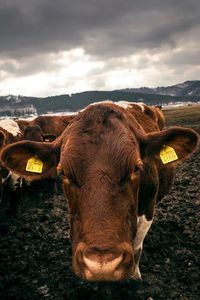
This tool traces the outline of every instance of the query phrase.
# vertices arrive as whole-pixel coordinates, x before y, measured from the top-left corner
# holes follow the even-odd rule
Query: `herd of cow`
[[[104,101],[104,102],[91,104],[80,112],[65,116],[40,116],[31,121],[16,119],[17,120],[6,119],[0,121],[0,186],[1,200],[5,201],[4,188],[9,186],[13,200],[23,181],[39,180],[50,177],[54,178],[59,174],[62,178],[64,191],[68,202],[69,212],[70,235],[72,242],[72,267],[75,274],[83,279],[91,281],[117,281],[129,278],[140,279],[139,261],[142,253],[143,241],[153,221],[155,204],[168,193],[172,185],[176,167],[189,157],[199,147],[199,135],[192,129],[180,127],[174,127],[164,130],[165,120],[161,108],[138,103]]]

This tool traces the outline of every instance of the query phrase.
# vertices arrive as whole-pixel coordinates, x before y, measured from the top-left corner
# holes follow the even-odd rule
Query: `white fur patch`
[[[3,176],[2,179],[2,183],[3,185],[6,181],[11,175],[11,171],[9,171],[8,175],[4,178]]]
[[[130,106],[131,103],[127,101],[119,101],[114,104],[117,104],[119,106],[125,108],[123,109],[131,108],[131,104]]]
[[[149,221],[146,219],[145,215],[141,215],[143,216],[138,217],[137,224],[137,232],[133,243],[134,245],[134,249],[137,250],[143,247],[143,241],[147,233],[151,226],[153,219]]]
[[[18,136],[16,135],[21,134],[21,131],[18,125],[14,120],[10,119],[3,119],[5,120],[0,120],[0,127],[4,129],[10,133],[14,136]]]
[[[18,187],[22,187],[22,177],[20,177],[20,176],[16,174],[11,172],[10,179],[10,187],[14,192],[17,188]]]
[[[136,103],[141,109],[141,110],[143,113],[145,109],[144,104],[145,103],[140,102],[142,103]]]
[[[120,101],[114,103],[118,105],[121,107],[126,108],[124,109],[131,108],[132,106],[132,104],[139,106],[142,112],[144,112],[144,103],[140,102],[139,103],[137,102]]]
[[[105,100],[103,101],[95,102],[91,103],[87,106],[80,110],[80,112],[82,112],[86,110],[88,106],[93,106],[106,103],[113,103],[113,102],[109,100]]]
[[[91,106],[102,104],[109,103],[107,104],[111,103],[119,106],[125,109],[131,108],[132,106],[132,104],[139,106],[139,107],[143,113],[145,109],[144,105],[145,104],[141,102],[137,102],[121,101],[123,100],[116,102],[114,102],[110,100],[105,100],[103,101],[95,102],[88,105]],[[80,112],[84,111],[87,107],[86,107],[80,110]]]
[[[139,265],[137,265],[136,264],[134,273],[132,277],[132,278],[136,280],[140,280],[142,278],[141,275],[139,267]]]

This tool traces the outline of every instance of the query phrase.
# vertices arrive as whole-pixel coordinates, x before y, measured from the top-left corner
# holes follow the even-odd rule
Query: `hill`
[[[150,88],[146,87],[139,88],[133,89],[127,89],[123,90],[123,91],[149,94],[162,95],[174,96],[181,97],[186,97],[191,96],[196,97],[200,96],[200,80],[196,80],[194,81],[186,81],[186,82],[171,86],[165,87]]]
[[[168,87],[160,87],[153,89],[149,88],[131,89],[108,91],[89,91],[67,95],[60,95],[43,98],[34,97],[16,96],[11,95],[7,96],[0,96],[0,116],[21,116],[19,117],[39,114],[61,112],[72,112],[81,109],[91,103],[101,101],[108,100],[117,101],[124,100],[132,102],[143,102],[150,105],[162,105],[171,103],[188,102],[196,102],[200,101],[200,81],[189,81]]]

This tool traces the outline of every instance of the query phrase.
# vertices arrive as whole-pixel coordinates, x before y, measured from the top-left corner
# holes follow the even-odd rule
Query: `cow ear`
[[[159,132],[150,133],[145,136],[140,142],[141,152],[142,157],[148,156],[152,157],[153,156],[158,156],[159,154],[159,159],[164,163],[169,164],[167,163],[172,163],[175,165],[182,163],[186,159],[197,149],[200,143],[199,140],[199,134],[193,130],[188,128],[177,127],[173,127],[169,129]],[[164,162],[161,157],[162,155],[166,156],[166,162]],[[165,161],[165,156],[163,160]],[[171,156],[171,161],[170,159]]]
[[[23,142],[18,142],[7,146],[3,149],[1,153],[0,160],[1,164],[7,169],[30,181],[50,177],[56,176],[57,172],[56,168],[58,164],[59,160],[59,149],[57,149],[53,143],[47,143],[28,141],[21,141]]]

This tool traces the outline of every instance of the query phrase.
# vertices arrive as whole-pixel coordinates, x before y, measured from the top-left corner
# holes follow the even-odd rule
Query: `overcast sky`
[[[15,94],[34,96],[42,96],[68,94],[91,90],[110,90],[146,86],[152,87],[172,85],[189,80],[200,79],[200,0],[194,0],[45,0],[0,0],[0,95]]]

